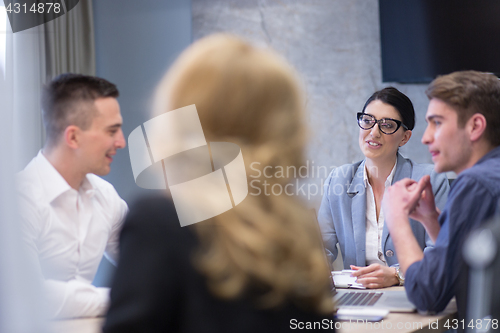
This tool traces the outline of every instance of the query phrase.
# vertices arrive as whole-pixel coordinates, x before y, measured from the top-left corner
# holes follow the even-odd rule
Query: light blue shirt
[[[331,263],[338,257],[337,244],[339,244],[345,268],[349,269],[351,265],[366,266],[366,190],[363,176],[365,162],[361,161],[353,164],[347,164],[332,170],[324,185],[324,194],[318,214],[318,218],[327,255]],[[418,181],[422,176],[430,174],[436,205],[439,209],[443,209],[446,201],[449,189],[449,183],[445,174],[436,174],[432,164],[419,164],[398,154],[396,169],[392,184],[404,178],[410,178]],[[398,263],[397,255],[386,225],[384,226],[382,238],[382,248],[387,265],[391,266]],[[419,245],[422,249],[433,244],[422,226],[418,221],[410,220],[411,227]]]

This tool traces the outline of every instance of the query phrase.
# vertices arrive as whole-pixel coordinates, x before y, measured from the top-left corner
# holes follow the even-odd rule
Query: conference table
[[[442,313],[432,316],[415,313],[389,313],[387,317],[378,322],[372,322],[340,321],[333,324],[337,327],[337,332],[348,333],[354,333],[371,331],[376,332],[388,331],[396,333],[411,332],[431,332],[435,333],[447,331],[446,324],[452,326],[453,321],[456,317],[457,308],[454,298]],[[101,328],[104,322],[104,317],[98,318],[88,318],[65,320],[59,320],[51,321],[49,327],[49,332],[56,333],[101,333]],[[389,288],[384,288],[384,290],[400,290],[405,287],[391,287]]]

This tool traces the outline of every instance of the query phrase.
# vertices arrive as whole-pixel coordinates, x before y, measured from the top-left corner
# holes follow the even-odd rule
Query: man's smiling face
[[[80,159],[82,166],[86,173],[92,173],[102,176],[110,173],[110,165],[117,150],[125,147],[126,145],[121,127],[122,123],[122,119],[119,105],[116,99],[111,97],[95,99],[94,104],[97,111],[97,115],[93,117],[92,123],[89,129],[81,132],[80,152],[82,158]]]

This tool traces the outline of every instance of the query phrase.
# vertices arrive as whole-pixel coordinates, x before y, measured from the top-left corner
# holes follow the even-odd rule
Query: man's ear
[[[64,132],[64,141],[67,146],[73,149],[75,149],[79,147],[80,142],[79,142],[81,130],[80,128],[74,125],[67,126]]]
[[[486,129],[487,123],[486,119],[485,119],[484,115],[480,114],[481,113],[477,113],[473,115],[472,115],[470,119],[468,120],[466,124],[466,128],[469,134],[470,140],[473,142],[478,140],[482,138]]]
[[[401,147],[403,146],[408,142],[412,135],[412,131],[411,130],[407,130],[404,132],[404,136],[399,145],[399,147]]]

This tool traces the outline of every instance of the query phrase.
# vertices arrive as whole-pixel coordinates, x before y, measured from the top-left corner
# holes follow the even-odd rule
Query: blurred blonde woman
[[[256,48],[233,36],[220,34],[203,38],[184,51],[159,85],[156,96],[157,114],[195,104],[207,142],[232,142],[241,147],[247,172],[255,178],[249,195],[236,207],[211,219],[182,228],[171,199],[161,196],[144,198],[131,207],[121,235],[120,258],[111,294],[111,303],[104,332],[277,332],[288,331],[301,323],[333,318],[329,276],[319,231],[307,209],[293,195],[264,195],[264,181],[271,186],[284,188],[291,180],[285,177],[267,178],[262,171],[266,166],[300,167],[304,161],[305,130],[303,126],[304,103],[294,71],[284,60],[272,52]]]

